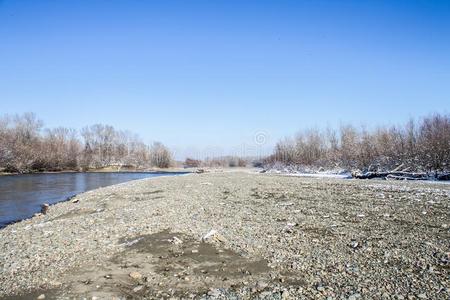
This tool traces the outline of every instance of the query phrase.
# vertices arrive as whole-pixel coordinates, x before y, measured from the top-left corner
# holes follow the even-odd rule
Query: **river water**
[[[41,205],[45,203],[52,204],[68,199],[70,197],[80,193],[98,188],[133,180],[154,177],[179,175],[184,173],[166,173],[123,172],[119,173],[65,173],[12,175],[0,176],[0,229],[11,223],[31,217],[35,213],[40,211]]]

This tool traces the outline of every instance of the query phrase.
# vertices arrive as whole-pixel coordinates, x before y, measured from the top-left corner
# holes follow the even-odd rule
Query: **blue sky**
[[[159,140],[173,148],[179,157],[207,152],[217,154],[259,148],[270,149],[277,140],[306,127],[339,126],[342,122],[368,125],[401,123],[411,117],[419,117],[432,112],[449,113],[450,104],[450,1],[170,1],[26,1],[0,0],[0,115],[34,111],[49,127],[62,126],[80,128],[88,124],[105,123],[136,132],[147,141]],[[254,136],[260,132],[266,136],[265,143],[255,145]]]

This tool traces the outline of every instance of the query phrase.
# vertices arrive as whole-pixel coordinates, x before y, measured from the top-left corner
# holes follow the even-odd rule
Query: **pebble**
[[[141,285],[139,285],[137,286],[134,288],[133,287],[133,292],[137,292],[136,293],[140,291],[145,287]]]
[[[135,284],[123,288],[130,293],[145,279],[145,292],[157,299],[172,297],[175,289],[167,291],[179,283],[181,292],[194,293],[184,288],[198,283],[199,279],[226,288],[220,290],[220,296],[228,295],[228,290],[239,298],[256,286],[279,298],[304,299],[349,299],[380,299],[383,294],[390,299],[407,299],[407,293],[414,299],[426,299],[447,296],[448,291],[438,292],[448,281],[442,267],[448,266],[449,259],[448,250],[442,247],[442,234],[448,232],[448,217],[449,191],[437,185],[373,181],[316,181],[280,176],[242,174],[237,172],[232,174],[210,174],[213,185],[206,188],[199,186],[200,178],[193,176],[147,180],[110,187],[80,195],[78,205],[69,202],[52,205],[46,216],[25,220],[0,230],[0,298],[45,286],[54,281],[70,278],[70,272],[86,265],[98,265],[101,270],[110,263],[106,258],[129,250],[131,254],[126,258],[128,266],[116,270]],[[175,236],[187,246],[189,236],[197,241],[214,227],[216,231],[205,239],[217,241],[228,239],[224,244],[212,243],[217,250],[207,254],[217,260],[217,270],[198,272],[192,268],[173,277],[174,266],[170,264],[170,272],[152,273],[147,264],[157,263],[162,264],[175,253],[169,252],[151,254],[144,251],[143,261],[133,261],[134,254],[147,244],[146,235],[160,232],[171,227],[174,232],[164,238],[164,242],[174,249],[167,241]],[[221,249],[230,249],[252,260],[267,259],[268,271],[233,276],[221,273],[221,260],[227,254],[213,255]],[[97,284],[102,284],[97,293],[115,284],[121,285],[115,268],[112,277],[109,281],[90,273],[84,277],[97,279],[79,282],[82,288],[95,292]],[[158,187],[165,190],[164,198],[148,201],[132,202],[136,195],[146,200],[154,196],[144,194]],[[203,253],[204,249],[197,244],[180,249],[188,253]],[[217,196],[225,187],[234,189],[233,196],[225,200]],[[435,199],[441,204],[426,209],[426,200]],[[414,201],[414,192],[423,191],[421,203]],[[385,193],[389,202],[377,200],[376,193]],[[281,233],[283,226],[294,227],[292,234]],[[262,199],[253,196],[252,188],[261,191]],[[434,218],[419,217],[424,209]],[[183,192],[188,183],[193,187],[187,194]],[[105,210],[92,214],[96,208],[105,206]],[[56,293],[72,293],[59,288]],[[235,268],[232,264],[227,264],[226,270]],[[366,216],[363,220],[355,217],[362,214]],[[60,279],[56,274],[69,274]],[[294,285],[291,280],[304,281]],[[261,280],[268,282],[268,286],[261,284]],[[50,230],[54,233],[49,238],[47,234]],[[224,276],[231,276],[223,283]],[[160,271],[168,265],[160,265]],[[319,282],[325,286],[313,286]],[[181,280],[188,276],[189,282]],[[417,257],[422,260],[416,265]],[[284,292],[291,285],[296,286]]]
[[[129,272],[129,276],[132,278],[137,280],[142,278],[142,274],[141,274],[138,272],[134,271],[130,273]]]
[[[289,292],[287,290],[283,290],[285,291],[282,291],[281,296],[282,299],[284,300],[288,300],[290,297]]]

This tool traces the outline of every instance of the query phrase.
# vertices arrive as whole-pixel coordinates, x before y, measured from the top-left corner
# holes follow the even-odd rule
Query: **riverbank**
[[[214,298],[227,297],[279,299],[283,298],[366,299],[372,298],[401,299],[448,299],[450,252],[450,187],[446,185],[433,185],[414,182],[392,182],[304,178],[234,172],[224,172],[139,180],[87,192],[68,201],[51,206],[47,214],[11,225],[0,231],[0,297],[21,294],[23,299],[33,299],[43,294],[48,299],[94,297],[109,299],[114,297],[147,298]]]
[[[192,169],[176,168],[162,168],[140,169],[124,169],[103,168],[101,169],[91,169],[86,171],[74,170],[49,171],[41,171],[43,172],[38,171],[25,173],[0,172],[0,176],[16,175],[37,174],[50,174],[73,173],[191,173],[196,171]]]
[[[46,204],[50,205],[67,200],[78,194],[91,190],[133,180],[163,176],[176,176],[186,174],[186,172],[66,172],[62,173],[45,173],[4,176],[0,178],[0,229],[8,225],[31,217],[35,214],[41,212],[42,205]]]

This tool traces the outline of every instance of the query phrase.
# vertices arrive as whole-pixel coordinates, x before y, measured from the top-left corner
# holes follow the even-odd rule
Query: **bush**
[[[450,169],[450,115],[434,114],[424,118],[417,124],[412,120],[402,126],[380,127],[370,132],[363,127],[359,130],[350,125],[342,126],[338,133],[333,130],[320,131],[316,129],[302,131],[293,139],[285,139],[277,144],[273,154],[265,159],[264,164],[272,164],[280,162],[286,165],[301,165],[328,168],[341,168],[380,171],[391,170],[398,167],[411,171],[442,171]]]
[[[196,168],[200,167],[202,162],[200,161],[202,160],[197,160],[189,158],[186,158],[185,162],[184,163],[184,167],[187,168]]]

